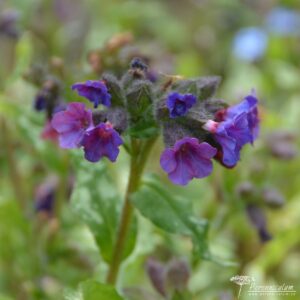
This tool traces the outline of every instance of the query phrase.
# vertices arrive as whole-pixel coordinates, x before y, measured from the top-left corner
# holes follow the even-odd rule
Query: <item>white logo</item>
[[[240,286],[238,295],[238,299],[239,299],[242,289],[243,285],[248,285],[255,281],[253,277],[249,276],[238,275],[234,276],[229,280],[239,285]]]
[[[230,281],[235,283],[240,286],[238,294],[238,299],[240,298],[241,292],[244,285],[249,285],[247,292],[249,296],[266,296],[270,295],[285,296],[295,296],[296,292],[293,285],[288,285],[284,283],[280,285],[258,285],[253,277],[244,275],[236,275],[231,278]]]

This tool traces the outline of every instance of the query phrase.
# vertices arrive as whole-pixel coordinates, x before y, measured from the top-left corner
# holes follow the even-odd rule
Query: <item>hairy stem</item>
[[[118,231],[116,241],[113,252],[112,260],[106,281],[111,284],[115,284],[119,271],[122,259],[123,252],[130,225],[133,212],[133,207],[130,201],[130,197],[138,188],[143,172],[147,159],[155,139],[151,139],[142,145],[141,141],[133,140],[131,141],[132,151],[131,155],[130,170],[126,193]]]

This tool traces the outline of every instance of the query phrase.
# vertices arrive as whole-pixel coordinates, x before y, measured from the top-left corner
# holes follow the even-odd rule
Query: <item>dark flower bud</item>
[[[146,79],[146,72],[148,67],[147,66],[140,58],[134,58],[131,62],[129,71],[123,76],[122,81],[124,87],[126,88],[129,86],[136,80]]]
[[[282,207],[285,203],[285,199],[283,195],[275,188],[265,188],[262,193],[262,197],[264,201],[269,207],[274,208],[278,208]]]
[[[279,132],[274,132],[269,134],[266,139],[266,144],[269,150],[273,156],[279,159],[284,160],[288,160],[292,159],[297,155],[297,151],[295,143],[295,137],[293,133],[282,131],[277,131]]]
[[[139,69],[143,71],[146,71],[148,67],[142,60],[141,58],[133,58],[130,64],[130,68],[133,69]]]
[[[0,15],[0,36],[1,34],[13,39],[17,39],[19,36],[19,32],[17,28],[17,22],[19,18],[19,12],[15,10],[5,10],[7,11],[3,11]]]
[[[46,178],[45,181],[40,184],[37,188],[35,194],[35,210],[37,213],[42,212],[48,214],[52,214],[53,211],[55,198],[58,186],[58,179],[56,176],[53,176]]]
[[[43,84],[42,88],[37,94],[35,98],[34,104],[34,108],[38,111],[46,110],[48,119],[51,119],[56,107],[60,104],[60,100],[59,95],[60,95],[61,87],[59,81],[53,78],[51,78],[46,80]]]
[[[34,105],[34,109],[37,111],[42,111],[46,109],[47,95],[43,92],[45,91],[42,91],[38,92],[38,93],[35,98]]]
[[[166,270],[165,268],[160,262],[153,258],[149,258],[147,261],[146,266],[146,271],[155,290],[163,296],[165,297],[166,295],[165,282]]]
[[[236,191],[239,197],[244,199],[248,199],[254,196],[255,194],[255,188],[251,182],[247,181],[241,183],[237,186]]]
[[[273,238],[272,237],[268,231],[267,226],[266,218],[264,213],[262,209],[258,206],[253,204],[249,204],[246,208],[247,216],[248,214],[249,219],[254,227],[255,227],[260,238],[262,242],[266,242]]]
[[[188,281],[190,276],[190,268],[187,262],[183,260],[175,259],[173,259],[168,265],[166,278],[167,277],[168,284],[171,286],[176,290],[180,291],[184,290],[187,286]]]

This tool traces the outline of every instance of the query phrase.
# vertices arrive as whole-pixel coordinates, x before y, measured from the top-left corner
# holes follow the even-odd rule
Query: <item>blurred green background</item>
[[[132,53],[148,58],[150,67],[160,74],[179,75],[186,77],[220,75],[223,80],[216,96],[235,104],[254,87],[260,100],[261,134],[255,145],[244,150],[240,164],[233,170],[224,169],[215,162],[215,172],[207,179],[194,181],[187,187],[176,187],[171,184],[159,166],[159,157],[163,148],[161,140],[156,144],[147,169],[160,175],[171,193],[192,204],[198,215],[210,220],[209,243],[213,252],[222,260],[235,263],[226,265],[202,261],[193,269],[189,284],[192,299],[236,299],[239,287],[229,280],[234,275],[252,275],[259,284],[292,284],[297,292],[291,299],[300,299],[300,161],[299,156],[300,94],[300,4],[298,0],[277,1],[273,0],[168,0],[160,1],[84,0],[19,0],[9,1],[1,0],[0,5],[0,115],[1,127],[0,142],[0,300],[25,299],[64,299],[76,299],[76,289],[80,281],[90,278],[103,279],[107,268],[86,225],[78,217],[75,206],[66,201],[70,184],[74,179],[69,170],[81,169],[96,174],[97,168],[105,168],[120,192],[124,192],[128,170],[127,155],[124,150],[115,165],[104,162],[92,167],[81,159],[81,152],[63,151],[51,142],[40,138],[46,116],[35,111],[32,104],[40,86],[38,72],[54,75],[62,84],[62,96],[69,101],[77,100],[69,88],[72,83],[89,78],[97,78],[103,70],[126,69]],[[136,248],[123,267],[122,287],[140,286],[155,294],[144,268],[146,259],[153,255],[163,260],[167,257],[189,257],[191,247],[186,239],[164,233],[139,216],[140,229]],[[272,239],[265,243],[261,241],[254,221],[250,219],[246,209],[250,204],[260,208],[266,216],[266,228]],[[55,212],[37,211],[37,204],[43,182],[48,182],[47,188],[55,189]],[[240,299],[288,299],[288,296],[248,296],[245,292]],[[102,54],[100,66],[91,63],[91,51]],[[113,36],[118,42],[124,32],[126,43],[115,50]],[[101,185],[101,179],[93,178],[95,185]]]

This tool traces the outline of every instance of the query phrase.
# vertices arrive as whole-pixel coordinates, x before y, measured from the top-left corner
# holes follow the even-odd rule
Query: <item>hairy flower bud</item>
[[[160,262],[153,258],[149,258],[147,261],[146,266],[146,271],[150,279],[153,286],[161,295],[165,297],[166,296],[165,281],[165,273],[166,271],[164,266]]]
[[[275,188],[265,188],[262,193],[262,198],[267,205],[272,208],[278,208],[282,207],[285,203],[285,199],[283,195]]]
[[[188,264],[185,260],[175,259],[173,259],[168,265],[166,278],[167,277],[168,284],[176,290],[180,291],[184,290],[187,286],[188,281],[190,276],[190,268]]]
[[[260,238],[262,242],[266,242],[273,238],[272,237],[269,232],[267,228],[267,223],[265,215],[262,209],[258,206],[253,204],[249,204],[246,208],[247,216],[248,214],[249,219],[254,227],[255,227]]]

